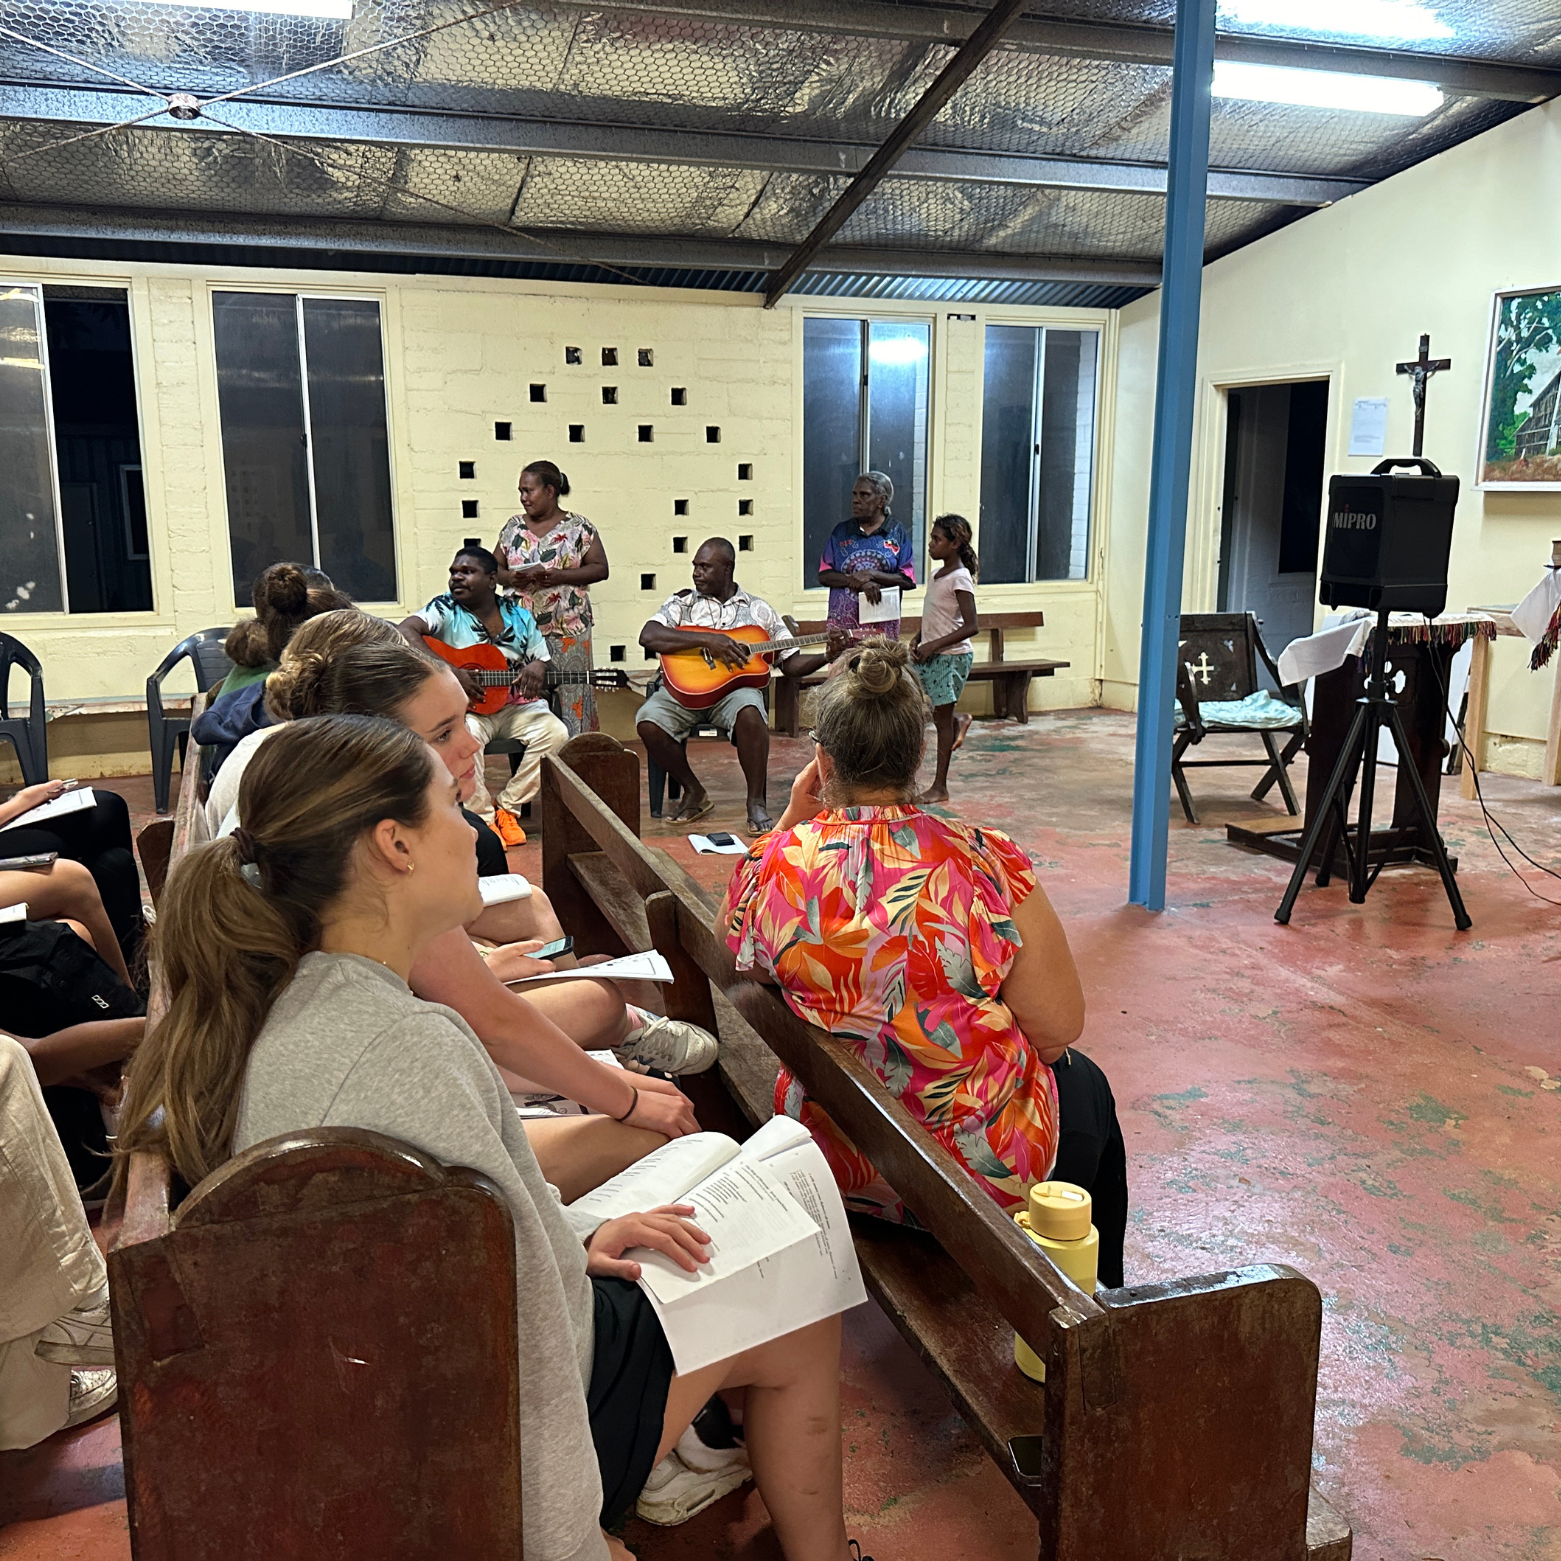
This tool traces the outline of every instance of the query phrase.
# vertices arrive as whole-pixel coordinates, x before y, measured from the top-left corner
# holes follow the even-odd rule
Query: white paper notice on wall
[[[1384,454],[1387,416],[1389,401],[1385,398],[1361,398],[1354,400],[1348,453],[1352,456],[1379,456]]]

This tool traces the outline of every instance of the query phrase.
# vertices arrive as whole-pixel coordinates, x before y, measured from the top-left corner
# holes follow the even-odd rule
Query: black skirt
[[[614,1278],[593,1277],[595,1341],[591,1378],[587,1394],[588,1414],[603,1487],[602,1527],[613,1528],[631,1507],[651,1472],[663,1429],[669,1386],[674,1370],[671,1352],[651,1304],[637,1285]]]

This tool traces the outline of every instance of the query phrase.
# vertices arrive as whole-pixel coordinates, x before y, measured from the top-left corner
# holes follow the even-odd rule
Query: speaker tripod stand
[[[1386,675],[1389,613],[1381,609],[1372,638],[1370,673],[1327,787],[1301,841],[1299,858],[1274,919],[1288,925],[1302,882],[1315,857],[1318,861],[1317,886],[1326,886],[1331,875],[1336,844],[1343,843],[1350,903],[1362,904],[1386,858],[1371,862],[1371,823],[1375,792],[1379,733],[1386,728],[1396,745],[1402,770],[1407,771],[1420,827],[1442,878],[1458,931],[1473,925],[1465,907],[1420,774],[1412,760],[1410,746],[1397,705],[1389,691]],[[1360,779],[1358,823],[1351,829],[1347,809],[1358,771]]]

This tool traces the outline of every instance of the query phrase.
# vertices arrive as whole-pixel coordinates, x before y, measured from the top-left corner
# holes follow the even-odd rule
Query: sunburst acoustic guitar
[[[485,644],[456,648],[426,634],[423,639],[429,649],[452,666],[466,671],[482,692],[482,698],[470,706],[473,714],[492,715],[503,709],[518,675],[497,645]],[[546,687],[581,686],[625,688],[629,686],[626,672],[611,669],[563,670],[548,665],[545,676]]]
[[[750,646],[750,659],[739,666],[727,666],[707,650],[689,650],[660,655],[662,683],[679,703],[690,709],[708,709],[734,688],[768,686],[772,668],[770,659],[775,653],[825,644],[828,634],[769,640],[764,629],[754,624],[729,629],[699,630],[691,632],[719,633]]]

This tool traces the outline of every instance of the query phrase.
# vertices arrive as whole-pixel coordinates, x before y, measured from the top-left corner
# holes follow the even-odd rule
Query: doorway
[[[1294,639],[1310,634],[1313,628],[1328,405],[1328,380],[1242,387],[1227,391],[1227,427],[1218,587],[1219,612],[1251,611],[1258,621],[1265,645],[1274,658]]]

